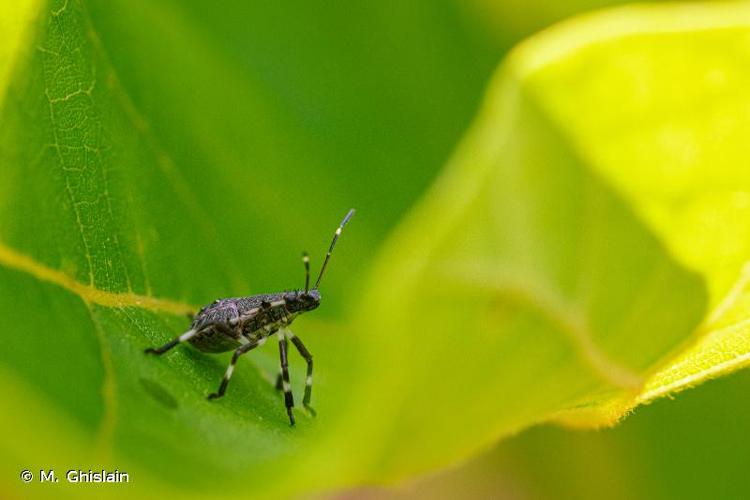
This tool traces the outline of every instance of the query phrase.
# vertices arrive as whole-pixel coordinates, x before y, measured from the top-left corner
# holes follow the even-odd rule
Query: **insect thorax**
[[[320,296],[317,290],[306,291],[299,290],[288,292],[222,299],[215,301],[201,309],[194,319],[191,327],[199,332],[188,341],[199,349],[208,352],[222,352],[236,348],[246,340],[254,341],[275,333],[280,328],[291,323],[300,314],[318,307],[320,300]]]

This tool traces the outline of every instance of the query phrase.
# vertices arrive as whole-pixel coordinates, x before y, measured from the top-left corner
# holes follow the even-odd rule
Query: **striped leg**
[[[253,349],[261,345],[265,342],[265,338],[263,338],[257,342],[249,342],[241,346],[235,350],[229,365],[227,369],[217,392],[209,394],[207,399],[212,400],[223,396],[225,392],[234,370],[234,368],[240,356]]]
[[[290,425],[295,425],[294,417],[292,412],[294,405],[293,395],[291,391],[288,369],[287,342],[285,335],[285,331],[282,329],[278,331],[279,339],[279,344],[280,358],[282,377],[282,383],[284,394],[286,408],[290,421]]]
[[[310,404],[312,385],[313,361],[312,355],[306,348],[300,338],[295,335],[289,330],[287,330],[286,334],[293,343],[300,354],[305,360],[307,364],[307,371],[305,383],[305,390],[303,400],[303,405],[313,416],[317,414]]]
[[[191,338],[197,334],[196,330],[191,329],[167,343],[160,347],[156,348],[149,348],[144,351],[147,354],[152,354],[159,355],[163,354],[171,349],[180,343],[184,342]]]

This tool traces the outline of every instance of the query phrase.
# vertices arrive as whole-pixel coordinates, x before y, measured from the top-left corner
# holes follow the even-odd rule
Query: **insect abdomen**
[[[241,345],[239,338],[239,329],[230,327],[230,321],[238,316],[238,309],[235,303],[229,300],[219,300],[205,307],[195,316],[191,328],[199,332],[187,341],[202,351],[216,353],[235,349]]]
[[[224,352],[238,348],[241,344],[237,338],[230,337],[227,333],[219,331],[212,327],[209,327],[188,340],[190,344],[202,351],[214,353]]]

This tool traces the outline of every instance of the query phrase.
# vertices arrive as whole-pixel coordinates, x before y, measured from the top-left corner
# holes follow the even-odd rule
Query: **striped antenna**
[[[305,269],[305,294],[308,293],[309,288],[310,276],[310,261],[309,256],[307,252],[303,252],[302,256]]]
[[[352,208],[346,215],[337,229],[334,236],[315,284],[312,290],[318,290],[320,283],[329,261],[333,250],[339,237],[342,233],[343,229],[355,212],[355,209]]]

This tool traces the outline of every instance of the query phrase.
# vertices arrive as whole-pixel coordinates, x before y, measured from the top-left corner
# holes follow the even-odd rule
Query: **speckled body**
[[[190,329],[198,332],[187,341],[201,351],[215,353],[233,350],[249,342],[254,343],[265,337],[273,335],[282,327],[290,325],[298,315],[317,308],[320,303],[320,293],[316,290],[305,291],[298,290],[287,292],[254,295],[246,297],[220,299],[202,308],[194,318]]]

